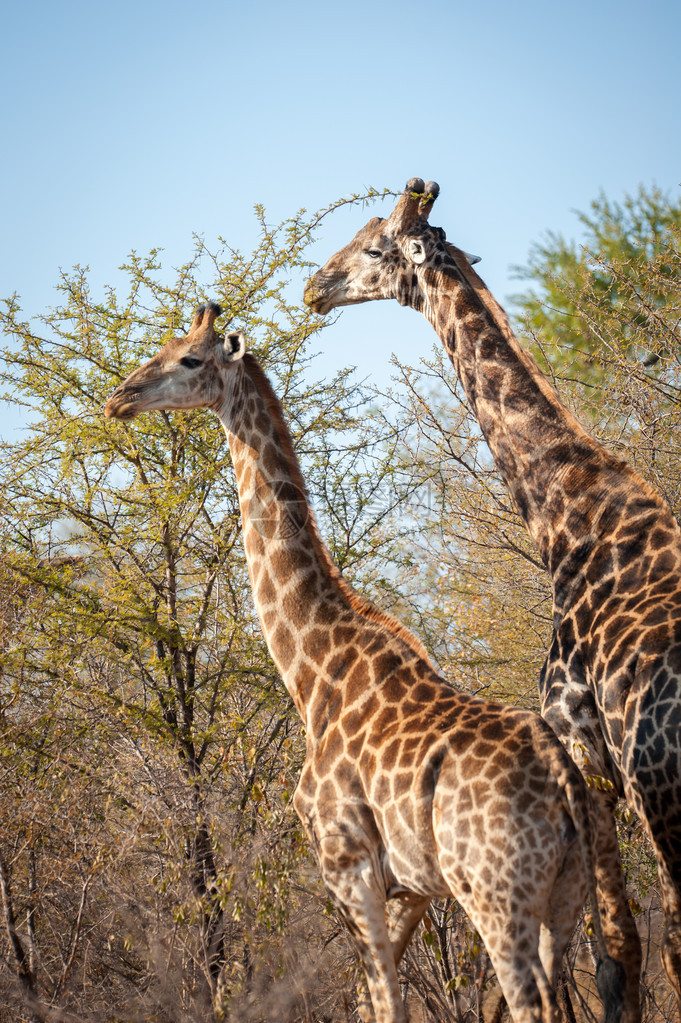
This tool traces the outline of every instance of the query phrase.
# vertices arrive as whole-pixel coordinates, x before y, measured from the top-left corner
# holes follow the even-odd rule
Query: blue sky
[[[573,209],[585,209],[602,189],[612,200],[653,182],[676,196],[681,181],[680,72],[681,5],[674,1],[570,3],[432,0],[426,4],[357,0],[331,5],[295,0],[287,2],[142,1],[23,0],[4,9],[0,50],[4,156],[0,164],[0,297],[19,292],[27,318],[56,302],[58,268],[87,263],[95,292],[114,280],[127,252],[161,246],[168,265],[178,265],[190,255],[193,231],[246,248],[256,241],[253,205],[261,201],[273,223],[304,207],[311,210],[370,185],[400,189],[411,175],[438,180],[442,191],[431,221],[445,227],[449,239],[483,256],[482,274],[502,302],[515,289],[509,267],[525,261],[530,245],[548,229],[579,236]],[[421,317],[392,303],[375,303],[347,310],[321,337],[327,349],[317,368],[328,373],[349,362],[379,382],[393,351],[408,359],[431,348],[435,336]],[[351,208],[326,221],[314,254],[322,262],[371,215]],[[0,416],[0,431],[6,433],[13,421],[11,410]]]

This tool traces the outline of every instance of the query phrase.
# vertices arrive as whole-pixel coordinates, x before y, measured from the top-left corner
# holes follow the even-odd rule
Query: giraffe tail
[[[606,955],[598,963],[596,974],[596,984],[604,1009],[604,1023],[619,1023],[622,1014],[624,1003],[624,994],[626,983],[625,971],[619,961]]]
[[[601,922],[593,858],[591,826],[586,795],[582,786],[577,787],[569,778],[565,784],[565,792],[570,814],[576,831],[586,878],[599,959],[596,972],[596,984],[604,1010],[603,1023],[619,1023],[624,1005],[626,981],[625,971],[621,963],[609,955]]]

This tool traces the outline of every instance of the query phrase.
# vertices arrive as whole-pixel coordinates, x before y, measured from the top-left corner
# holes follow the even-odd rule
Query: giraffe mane
[[[463,252],[451,243],[445,241],[445,247],[454,259],[458,269],[473,288],[483,304],[504,336],[512,346],[545,395],[553,401],[558,402],[564,407],[563,403],[553,388],[544,377],[531,354],[519,343],[515,334],[511,327],[508,316],[471,265]],[[566,411],[573,420],[573,424],[583,435],[587,436],[586,432],[578,421],[574,418],[567,408]]]
[[[446,241],[444,245],[454,259],[458,269],[473,288],[504,336],[509,342],[545,396],[553,403],[557,403],[569,419],[571,429],[589,443],[596,446],[610,467],[629,477],[631,485],[643,490],[648,498],[655,501],[660,507],[667,507],[666,503],[652,486],[647,483],[628,463],[615,455],[598,440],[589,434],[566,406],[539,368],[531,353],[520,344],[510,324],[508,316],[471,265],[463,252],[455,246]]]
[[[361,595],[345,580],[330,554],[319,532],[307,489],[293,444],[291,434],[284,417],[280,402],[265,372],[251,353],[245,353],[242,361],[247,372],[271,415],[281,447],[287,462],[287,468],[297,491],[305,496],[308,512],[306,527],[315,553],[327,571],[327,575],[343,598],[347,600],[353,610],[370,621],[384,627],[403,642],[432,668],[430,656],[422,643],[412,632],[389,613],[382,610]]]

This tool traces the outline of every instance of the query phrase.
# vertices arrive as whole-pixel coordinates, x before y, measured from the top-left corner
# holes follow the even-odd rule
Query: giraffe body
[[[485,942],[516,1023],[557,1020],[554,987],[563,951],[577,920],[592,872],[588,791],[579,772],[544,721],[529,712],[480,700],[454,690],[436,674],[421,643],[405,627],[364,600],[343,580],[319,537],[291,440],[273,390],[238,331],[221,338],[212,327],[220,307],[201,308],[187,337],[169,342],[155,358],[131,374],[107,401],[106,415],[126,420],[147,409],[209,407],[219,415],[227,435],[239,489],[246,553],[255,601],[267,644],[306,728],[307,754],[293,803],[316,855],[324,881],[358,949],[365,970],[370,998],[359,1002],[363,1020],[375,1023],[404,1023],[406,1017],[397,979],[397,963],[432,897],[453,894],[466,909]]]
[[[426,221],[438,192],[438,185],[412,178],[389,219],[374,218],[307,283],[306,303],[322,315],[337,306],[391,297],[425,314],[442,340],[503,477],[552,578],[554,613],[554,635],[540,679],[542,714],[587,773],[609,779],[612,791],[593,793],[597,820],[597,881],[610,950],[625,963],[629,983],[625,1018],[632,1023],[640,1017],[638,983],[641,959],[640,944],[626,898],[613,815],[617,796],[624,794],[646,826],[656,854],[666,923],[664,959],[669,978],[681,998],[681,529],[667,504],[628,466],[591,438],[566,408],[512,332],[505,315],[461,251],[447,242],[444,232]]]

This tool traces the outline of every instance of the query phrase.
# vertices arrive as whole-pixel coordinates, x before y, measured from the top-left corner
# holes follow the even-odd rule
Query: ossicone
[[[195,314],[189,333],[191,334],[197,331],[207,332],[213,329],[213,325],[215,321],[222,313],[222,309],[219,304],[213,302],[199,306]]]
[[[426,219],[439,192],[439,186],[433,180],[425,184],[422,178],[414,177],[409,180],[389,219],[394,227],[398,229],[405,229],[418,218]]]
[[[429,181],[424,185],[423,192],[419,205],[419,213],[423,218],[427,219],[435,201],[439,194],[440,189],[438,183],[434,181]]]

